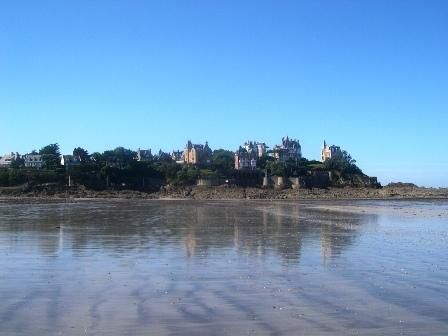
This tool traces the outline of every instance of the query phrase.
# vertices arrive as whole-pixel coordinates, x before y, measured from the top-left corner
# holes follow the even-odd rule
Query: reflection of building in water
[[[298,220],[297,207],[292,208],[290,205],[277,205],[272,206],[255,208],[249,212],[247,208],[236,208],[231,212],[235,218],[234,225],[233,245],[238,252],[261,258],[273,252],[282,257],[283,260],[289,262],[297,262],[300,257],[301,243],[303,236],[301,230],[304,228],[297,225]]]
[[[329,264],[329,263],[335,255],[333,252],[333,248],[331,239],[323,234],[322,232],[321,234],[320,241],[321,251],[320,249],[321,259],[321,264],[325,265]]]
[[[209,249],[226,247],[231,245],[231,240],[233,232],[233,227],[228,227],[229,220],[225,211],[223,214],[223,208],[218,208],[206,205],[193,205],[185,207],[180,216],[177,231],[182,235],[187,257],[191,257],[198,256],[202,258],[207,257]]]
[[[355,239],[359,236],[361,228],[369,222],[377,222],[377,215],[364,215],[336,212],[332,212],[326,215],[330,216],[325,219],[329,223],[326,225],[322,225],[320,235],[320,246],[321,262],[323,265],[327,265],[335,259],[340,256],[344,249],[353,244]]]
[[[290,262],[295,262],[299,261],[301,255],[302,241],[304,234],[308,229],[307,226],[303,226],[301,225],[298,213],[298,207],[287,204],[282,204],[277,206],[277,213],[276,217],[277,231],[276,236],[277,240],[276,245],[276,249],[285,261]]]
[[[192,231],[186,234],[184,238],[185,248],[188,259],[189,258],[195,255],[196,243],[196,239],[194,230],[192,230]]]
[[[335,212],[330,213],[321,211],[310,212],[309,208],[304,210],[301,205],[285,203],[278,203],[261,206],[237,206],[233,204],[210,204],[182,206],[182,210],[177,213],[163,216],[172,216],[164,225],[171,226],[176,223],[172,230],[181,236],[188,257],[199,256],[205,259],[212,249],[216,254],[221,249],[234,248],[238,254],[259,259],[273,253],[282,258],[285,263],[296,263],[300,260],[303,241],[320,242],[321,259],[324,264],[339,256],[346,248],[352,244],[359,234],[361,224],[365,225],[368,216]],[[159,239],[164,240],[163,235]]]
[[[189,203],[173,202],[155,206],[125,205],[121,207],[108,207],[107,211],[92,209],[87,215],[82,207],[68,206],[59,212],[51,211],[52,217],[43,225],[39,225],[39,230],[47,230],[53,234],[40,243],[43,254],[56,254],[70,245],[74,254],[81,254],[89,246],[96,246],[118,253],[126,249],[133,249],[137,246],[142,249],[174,250],[184,258],[207,258],[211,254],[219,256],[233,249],[235,253],[252,261],[275,258],[285,263],[297,263],[300,259],[303,248],[311,249],[320,248],[322,264],[330,263],[352,244],[370,221],[376,222],[377,217],[372,215],[322,211],[291,203],[240,204],[236,203]],[[55,226],[59,227],[59,235],[55,234]],[[133,210],[130,222],[129,210]]]
[[[344,217],[339,214],[333,214],[332,218],[327,220],[330,221],[329,225],[323,225],[321,228],[320,238],[321,254],[321,260],[322,264],[326,265],[331,262],[334,258],[339,256],[344,248],[346,246],[350,245],[356,234],[356,225],[344,223]]]
[[[240,237],[239,230],[239,226],[238,224],[234,224],[233,241],[234,247],[237,251],[239,248],[239,243]]]

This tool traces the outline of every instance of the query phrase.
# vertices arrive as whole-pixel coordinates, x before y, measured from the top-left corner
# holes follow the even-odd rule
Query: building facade
[[[80,157],[79,156],[69,155],[62,155],[61,158],[61,165],[68,169],[71,167],[80,165],[81,163]]]
[[[329,159],[341,156],[342,154],[341,148],[338,146],[333,145],[329,146],[327,144],[325,140],[324,141],[323,146],[321,152],[321,161],[323,162]]]
[[[172,160],[179,164],[185,163],[184,162],[184,152],[179,150],[173,150],[171,156]]]
[[[199,144],[194,144],[190,141],[188,141],[185,147],[183,154],[183,160],[185,164],[196,165],[210,165],[212,157],[212,151],[208,145],[208,142],[205,143],[205,145]]]
[[[257,157],[260,158],[266,154],[268,146],[264,143],[252,141],[248,141],[244,144],[244,148],[250,153],[251,152],[255,152]]]
[[[25,167],[30,168],[40,169],[43,167],[44,163],[42,157],[42,155],[34,154],[26,154],[24,158],[24,163]]]
[[[137,150],[137,158],[136,156],[137,161],[150,161],[153,159],[153,155],[152,154],[151,149],[147,150],[141,150],[139,147]]]
[[[250,170],[256,169],[257,165],[258,153],[256,150],[248,150],[244,147],[240,146],[236,153],[235,154],[235,169],[239,170],[244,169],[252,169]]]
[[[299,161],[302,157],[301,146],[298,139],[290,139],[287,135],[287,137],[282,138],[282,145],[276,145],[273,149],[273,154],[274,158],[281,162],[285,162],[289,160]]]
[[[10,153],[12,154],[7,154],[3,156],[0,157],[0,167],[10,167],[14,161],[20,158],[20,155],[17,153]]]

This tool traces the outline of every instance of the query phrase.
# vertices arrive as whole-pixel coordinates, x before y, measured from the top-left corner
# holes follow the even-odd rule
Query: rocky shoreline
[[[310,189],[284,189],[280,190],[274,189],[251,188],[220,186],[212,187],[202,187],[196,186],[184,187],[164,186],[159,191],[151,193],[129,190],[114,190],[96,191],[83,188],[69,189],[46,187],[25,191],[18,188],[0,189],[0,199],[45,199],[49,200],[68,199],[175,199],[202,200],[307,200],[365,199],[448,199],[448,188],[427,188],[412,186],[388,186],[381,188],[343,187],[332,187],[325,189],[314,188]]]

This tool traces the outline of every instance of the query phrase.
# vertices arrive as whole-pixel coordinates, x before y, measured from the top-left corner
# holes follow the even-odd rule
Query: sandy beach
[[[0,202],[0,267],[4,270],[0,276],[0,335],[148,335],[237,335],[296,335],[299,329],[301,333],[316,335],[445,335],[448,328],[447,305],[448,265],[446,261],[448,203],[443,200],[409,201],[405,200],[383,201],[261,201],[131,200],[117,199],[38,202]]]

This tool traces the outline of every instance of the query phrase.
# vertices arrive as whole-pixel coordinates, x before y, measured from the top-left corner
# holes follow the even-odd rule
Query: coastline
[[[82,188],[67,190],[59,190],[45,189],[37,191],[25,192],[18,190],[8,191],[0,190],[0,201],[28,200],[32,201],[101,200],[128,200],[132,199],[177,201],[186,200],[218,200],[222,201],[243,200],[264,200],[268,201],[293,200],[402,200],[411,199],[415,200],[422,199],[448,199],[448,188],[396,187],[384,187],[379,189],[371,188],[349,187],[339,188],[335,187],[324,189],[285,189],[279,190],[273,189],[250,188],[221,186],[211,187],[173,187],[169,186],[153,193],[127,190],[117,190],[95,191]]]

